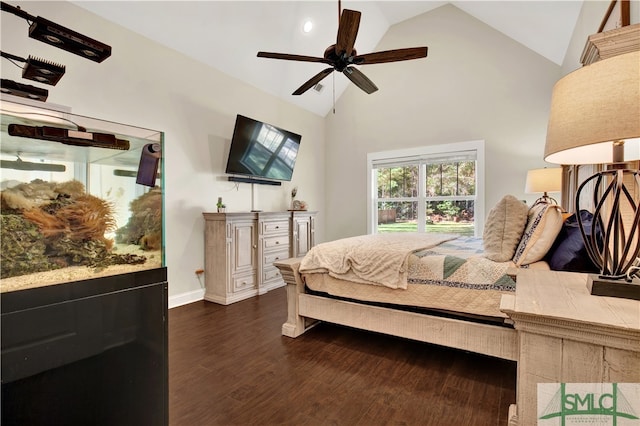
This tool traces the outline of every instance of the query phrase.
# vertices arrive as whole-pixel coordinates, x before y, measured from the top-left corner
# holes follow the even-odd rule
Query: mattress
[[[409,259],[408,284],[406,289],[397,289],[348,281],[335,278],[325,273],[302,273],[304,281],[309,289],[336,297],[352,300],[432,310],[501,321],[508,317],[499,310],[502,294],[514,294],[516,283],[512,275],[516,267],[513,262],[494,262],[482,256],[482,239],[473,237],[460,237],[431,248],[413,253]],[[529,266],[533,268],[550,269],[544,261]]]

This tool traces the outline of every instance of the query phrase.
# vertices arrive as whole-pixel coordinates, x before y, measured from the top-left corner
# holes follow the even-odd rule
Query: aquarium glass
[[[74,114],[63,108],[47,108],[47,104],[29,103],[2,97],[1,101],[0,166],[1,214],[0,243],[0,291],[6,292],[164,267],[163,168],[163,132]],[[146,184],[137,183],[142,177]]]

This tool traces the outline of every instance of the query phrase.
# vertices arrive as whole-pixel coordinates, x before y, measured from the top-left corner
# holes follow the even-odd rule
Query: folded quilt
[[[378,285],[394,288],[406,289],[410,254],[418,251],[428,249],[458,237],[454,234],[385,233],[347,238],[317,245],[310,250],[301,262],[299,271],[303,273],[326,273],[335,278],[366,284]]]
[[[410,256],[408,280],[408,284],[426,284],[480,290],[515,291],[515,280],[508,274],[509,270],[516,267],[514,261],[500,262],[495,262],[485,257],[483,249],[483,239],[474,237],[461,237],[429,249],[416,252]]]

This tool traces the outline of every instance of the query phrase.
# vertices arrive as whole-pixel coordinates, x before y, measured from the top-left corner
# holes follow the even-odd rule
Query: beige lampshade
[[[542,169],[537,169],[529,170],[527,173],[525,189],[525,193],[536,193],[559,192],[561,191],[562,183],[562,168],[544,168]]]
[[[570,73],[557,82],[553,90],[544,157],[547,162],[558,164],[600,164],[613,162],[613,141],[624,140],[624,161],[640,160],[640,50],[599,61]]]

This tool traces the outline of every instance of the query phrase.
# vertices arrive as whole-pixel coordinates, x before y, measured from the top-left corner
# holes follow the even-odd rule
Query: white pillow
[[[505,195],[490,211],[484,228],[483,235],[484,256],[491,260],[498,262],[505,262],[511,260],[520,241],[527,221],[528,206],[523,202],[511,195]]]
[[[558,205],[542,202],[538,202],[529,209],[527,223],[524,233],[513,258],[514,263],[518,266],[524,266],[542,260],[553,244],[562,227],[563,221],[562,210]]]

